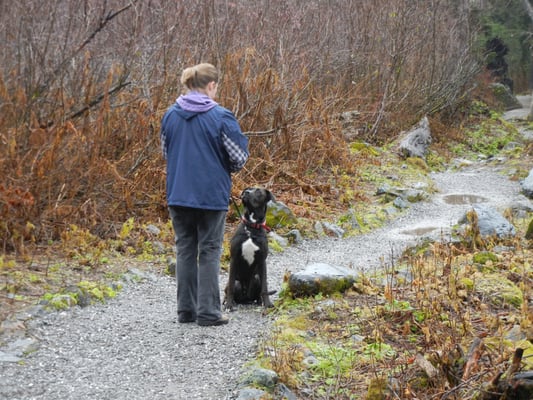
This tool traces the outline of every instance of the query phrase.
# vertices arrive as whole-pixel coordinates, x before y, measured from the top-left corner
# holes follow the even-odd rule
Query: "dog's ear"
[[[251,191],[252,188],[249,187],[245,189],[242,192],[240,197],[241,201],[246,201],[246,200],[248,196]]]
[[[274,202],[276,201],[274,195],[268,190],[266,190],[267,196],[267,202],[270,201]]]

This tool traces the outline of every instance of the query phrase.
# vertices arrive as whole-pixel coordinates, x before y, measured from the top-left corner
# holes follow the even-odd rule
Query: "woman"
[[[177,259],[176,272],[177,284],[178,322],[183,323],[195,322],[202,326],[214,326],[228,323],[228,318],[221,313],[219,282],[220,260],[226,215],[231,191],[231,173],[242,169],[248,158],[248,139],[243,134],[233,113],[215,102],[218,85],[218,71],[213,65],[204,63],[183,70],[181,81],[188,93],[180,96],[164,115],[161,126],[161,143],[164,156],[167,161],[167,202],[176,240]]]

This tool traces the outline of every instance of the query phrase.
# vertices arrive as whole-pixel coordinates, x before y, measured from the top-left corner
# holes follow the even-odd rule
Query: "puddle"
[[[418,236],[422,236],[423,235],[431,232],[439,228],[435,227],[421,227],[419,228],[415,228],[408,230],[401,231],[402,234]]]
[[[467,194],[451,194],[443,197],[443,201],[448,204],[455,205],[469,204],[473,204],[486,202],[489,200],[483,197],[475,195]]]

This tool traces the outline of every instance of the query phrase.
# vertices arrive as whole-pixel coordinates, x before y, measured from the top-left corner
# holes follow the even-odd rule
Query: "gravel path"
[[[151,275],[144,283],[127,285],[117,298],[105,304],[47,314],[30,322],[30,332],[41,343],[37,351],[28,354],[21,363],[0,362],[0,399],[74,399],[127,400],[146,399],[157,400],[161,399],[216,400],[235,398],[236,384],[247,361],[253,358],[260,338],[268,331],[271,321],[256,307],[243,307],[230,314],[231,320],[228,325],[217,327],[200,327],[195,324],[177,324],[176,319],[174,280],[165,276]],[[530,204],[529,200],[519,194],[519,183],[510,181],[494,167],[477,164],[459,171],[433,174],[435,184],[439,191],[430,201],[412,205],[406,213],[385,227],[367,235],[342,240],[330,238],[304,242],[281,253],[269,255],[269,288],[279,290],[285,271],[298,271],[311,262],[323,262],[363,270],[379,268],[393,253],[398,254],[406,246],[421,239],[414,233],[431,231],[440,235],[459,219],[468,208],[470,204],[449,204],[444,197],[451,194],[483,196],[488,204],[501,211],[515,202]],[[225,286],[226,276],[221,276],[221,287]]]

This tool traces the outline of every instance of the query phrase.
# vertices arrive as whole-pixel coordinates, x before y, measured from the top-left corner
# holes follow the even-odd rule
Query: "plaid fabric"
[[[166,138],[166,134],[162,128],[160,131],[161,149],[163,156],[166,161],[167,158],[167,151]]]
[[[230,162],[230,168],[231,172],[237,172],[243,168],[248,158],[248,153],[242,149],[234,142],[224,133],[222,133],[222,139],[223,145],[229,156]]]

